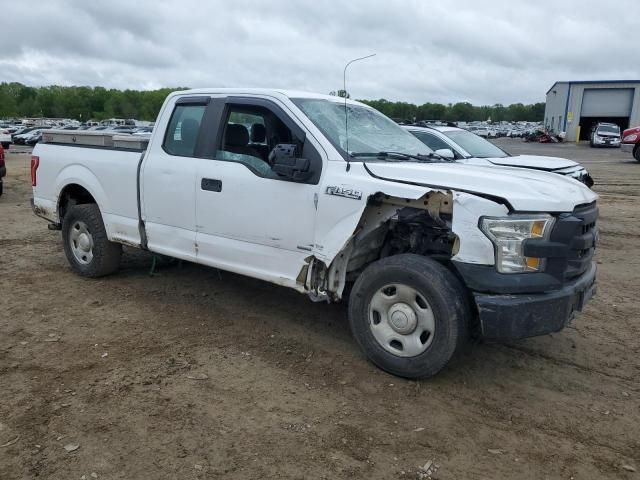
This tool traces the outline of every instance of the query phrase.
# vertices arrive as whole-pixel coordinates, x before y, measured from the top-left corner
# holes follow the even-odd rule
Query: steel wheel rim
[[[78,263],[85,265],[90,264],[93,258],[93,251],[94,243],[92,235],[85,222],[79,221],[75,221],[71,227],[69,234],[69,243],[72,254]]]
[[[424,296],[412,287],[403,284],[393,283],[384,286],[375,292],[369,304],[369,327],[378,344],[386,351],[400,357],[414,357],[426,351],[433,341],[435,330],[435,320],[432,308]]]

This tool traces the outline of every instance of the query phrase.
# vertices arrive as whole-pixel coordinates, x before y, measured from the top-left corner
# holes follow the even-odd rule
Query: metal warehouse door
[[[581,113],[581,117],[629,117],[631,113],[634,91],[634,89],[630,89],[603,88],[601,89],[584,89]]]

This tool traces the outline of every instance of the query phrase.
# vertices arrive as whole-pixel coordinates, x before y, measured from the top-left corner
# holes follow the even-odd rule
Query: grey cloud
[[[350,67],[348,89],[356,98],[384,98],[422,103],[467,101],[483,104],[542,101],[547,88],[556,80],[596,78],[640,78],[635,56],[630,58],[623,47],[640,28],[638,16],[630,13],[636,8],[634,0],[617,1],[615,9],[603,8],[604,3],[596,0],[556,2],[545,0],[539,2],[414,0],[379,2],[360,0],[324,2],[273,0],[266,2],[243,0],[219,2],[151,0],[129,1],[47,0],[34,7],[26,2],[8,2],[3,7],[5,22],[0,35],[0,81],[18,81],[34,85],[61,84],[83,84],[122,88],[154,88],[164,86],[240,86],[278,87],[327,92],[341,87],[343,66],[349,59],[376,51],[377,57]]]

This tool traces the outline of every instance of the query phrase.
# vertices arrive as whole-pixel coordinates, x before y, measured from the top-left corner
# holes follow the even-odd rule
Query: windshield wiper
[[[392,158],[401,159],[409,159],[422,162],[443,161],[448,161],[448,160],[435,153],[424,154],[409,154],[400,152],[386,151],[388,152],[383,151],[379,152],[356,152],[350,153],[350,156],[355,158],[364,157],[369,157],[384,158],[388,159]]]

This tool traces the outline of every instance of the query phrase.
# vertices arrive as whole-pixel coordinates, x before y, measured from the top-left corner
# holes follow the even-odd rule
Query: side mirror
[[[307,180],[314,174],[310,170],[310,163],[308,159],[301,158],[297,157],[297,144],[277,144],[270,153],[268,158],[269,162],[272,166],[272,170],[280,176],[295,181],[302,182]]]
[[[450,149],[446,148],[442,149],[439,149],[435,151],[436,154],[442,157],[450,160],[454,160],[455,156],[454,152]]]

